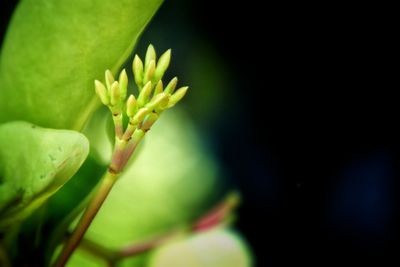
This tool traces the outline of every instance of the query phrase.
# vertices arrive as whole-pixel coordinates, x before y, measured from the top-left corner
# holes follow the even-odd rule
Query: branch
[[[117,250],[110,249],[105,247],[90,240],[83,239],[79,247],[80,248],[106,261],[111,266],[117,263],[121,260],[128,257],[132,257],[151,250],[181,236],[185,233],[188,234],[196,232],[200,232],[209,230],[221,225],[229,219],[239,202],[239,196],[233,192],[228,195],[224,200],[202,216],[189,225],[178,229],[172,230],[160,235],[145,241],[132,243]]]
[[[167,242],[182,235],[182,233],[193,233],[205,231],[209,230],[218,226],[222,224],[228,220],[232,214],[233,210],[238,206],[240,198],[236,192],[231,192],[233,193],[228,194],[223,201],[188,226],[170,231],[152,239],[139,243],[134,243],[130,245],[125,246],[119,250],[118,254],[121,258],[134,256],[150,250]]]
[[[101,180],[101,183],[80,220],[77,226],[71,235],[64,247],[59,257],[53,267],[64,267],[70,257],[79,244],[82,238],[108,195],[118,175],[107,171]]]
[[[158,61],[156,67],[156,56],[153,45],[150,45],[147,51],[144,69],[142,61],[136,55],[133,64],[133,71],[136,83],[140,91],[137,100],[132,93],[126,101],[127,94],[128,78],[125,70],[121,71],[118,82],[115,80],[112,74],[108,69],[105,73],[105,85],[99,81],[95,80],[95,90],[101,101],[105,105],[110,109],[113,117],[115,133],[115,139],[114,150],[111,162],[107,171],[102,178],[98,187],[89,204],[75,229],[68,239],[57,259],[53,267],[64,267],[73,253],[78,246],[87,230],[92,222],[133,153],[145,134],[157,120],[162,112],[172,107],[182,99],[188,90],[188,87],[183,87],[174,92],[177,81],[176,77],[171,81],[164,90],[161,79],[169,64],[171,55],[170,49],[162,55]],[[129,121],[128,125],[124,133],[123,121],[124,115],[123,111],[125,111]],[[150,96],[154,90],[153,97]]]

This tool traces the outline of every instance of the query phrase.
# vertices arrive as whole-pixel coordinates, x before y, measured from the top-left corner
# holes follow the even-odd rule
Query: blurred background
[[[236,225],[252,249],[258,266],[274,266],[292,262],[325,265],[332,263],[354,263],[393,260],[398,251],[399,237],[398,171],[399,159],[398,100],[389,79],[394,74],[388,49],[392,38],[385,26],[391,18],[382,19],[372,12],[370,6],[319,6],[300,4],[257,4],[253,2],[231,2],[225,6],[219,6],[213,1],[193,1],[175,0],[165,2],[143,35],[136,50],[139,54],[143,54],[148,44],[152,42],[159,51],[173,47],[173,62],[169,73],[177,73],[182,83],[191,85],[191,91],[183,105],[196,126],[209,154],[217,159],[221,167],[226,188],[236,188],[242,193],[243,202],[238,212]],[[2,36],[16,1],[2,2]]]

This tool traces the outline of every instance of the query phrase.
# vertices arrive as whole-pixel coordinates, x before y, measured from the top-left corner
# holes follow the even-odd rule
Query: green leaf
[[[182,267],[190,266],[191,267],[253,267],[250,252],[243,240],[234,232],[222,229],[215,229],[202,233],[196,234],[186,239],[173,242],[162,247],[155,252],[150,262],[149,267],[163,267],[167,266]]]
[[[160,5],[162,0],[51,0],[24,0],[19,3],[10,23],[1,52],[0,65],[0,122],[15,120],[25,120],[44,127],[73,129],[80,130],[87,119],[98,106],[100,102],[95,96],[93,80],[103,80],[105,69],[110,69],[115,73],[124,62],[131,52],[140,34]]]
[[[30,216],[29,220],[24,222],[22,229],[24,240],[23,245],[18,249],[23,256],[27,254],[26,250],[30,247],[35,247],[37,250],[30,254],[37,254],[37,251],[41,251],[39,255],[35,256],[40,266],[46,266],[54,253],[54,250],[57,246],[64,238],[65,233],[71,223],[80,213],[85,207],[92,191],[95,187],[98,181],[106,170],[111,158],[112,148],[111,138],[113,141],[115,136],[109,136],[109,133],[114,131],[113,122],[108,109],[104,107],[98,109],[93,115],[85,126],[82,133],[87,137],[90,143],[90,152],[86,160],[74,176],[59,190],[54,195],[50,197],[46,203],[46,207],[44,212],[36,211]],[[40,225],[37,227],[31,218],[40,218]],[[37,237],[37,228],[40,228],[42,238],[38,242]]]
[[[0,230],[16,222],[24,219],[35,209],[41,205],[44,201],[58,190],[79,168],[87,157],[89,149],[89,144],[87,138],[83,135],[77,132],[68,130],[60,130],[41,128],[29,123],[20,121],[16,121],[0,125]]]

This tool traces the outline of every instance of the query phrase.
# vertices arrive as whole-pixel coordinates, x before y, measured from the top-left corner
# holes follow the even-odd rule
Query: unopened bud
[[[95,89],[96,93],[99,97],[101,101],[104,105],[108,105],[110,101],[108,95],[107,90],[104,85],[100,81],[96,80],[95,81]]]
[[[127,74],[125,70],[126,69],[123,69],[120,74],[119,79],[119,84],[121,96],[121,100],[124,101],[126,99],[127,93],[128,79]]]
[[[134,76],[135,82],[140,90],[141,90],[143,79],[143,63],[139,57],[138,55],[135,55],[132,65],[132,68]]]
[[[151,110],[158,109],[162,109],[166,107],[168,105],[169,101],[169,97],[168,95],[164,93],[160,93],[151,100],[151,101],[145,106]]]
[[[107,89],[109,90],[109,94],[111,90],[111,86],[114,81],[114,78],[110,70],[106,70],[105,74],[105,78]]]
[[[156,61],[156,52],[152,44],[150,44],[147,49],[145,59],[145,67],[146,69],[148,65],[149,65],[152,60]]]
[[[137,98],[137,103],[138,107],[143,107],[147,102],[151,93],[152,89],[152,85],[150,81],[146,83],[146,84],[143,88],[139,95],[138,100]]]
[[[135,96],[131,94],[128,98],[127,103],[127,113],[128,117],[133,117],[135,113],[137,105],[137,102]]]
[[[170,94],[170,96],[174,92],[178,81],[177,77],[174,77],[168,84],[165,89],[164,91],[166,94]]]
[[[154,97],[163,92],[163,84],[161,80],[159,80],[154,90],[153,97],[154,95]]]
[[[187,87],[182,87],[177,90],[170,98],[168,105],[168,108],[172,107],[180,101],[185,95],[189,87],[185,86]]]
[[[163,54],[162,54],[157,63],[156,69],[154,75],[154,81],[157,81],[161,79],[162,78],[170,63],[171,57],[171,49],[169,49]]]
[[[150,113],[150,110],[147,108],[142,108],[140,109],[139,109],[137,113],[135,115],[132,120],[132,123],[135,125],[137,125],[143,121],[146,115]]]
[[[110,96],[111,100],[111,105],[115,106],[116,105],[120,102],[121,96],[121,94],[118,82],[116,81],[115,80],[111,86],[111,92]]]
[[[144,72],[143,84],[146,84],[147,82],[152,80],[154,74],[155,68],[155,61],[153,60],[152,59],[146,68],[145,73]]]

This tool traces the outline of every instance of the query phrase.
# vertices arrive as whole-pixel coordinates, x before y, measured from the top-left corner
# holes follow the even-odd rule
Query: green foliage
[[[104,70],[110,68],[115,73],[129,56],[138,37],[161,3],[161,0],[84,0],[25,0],[20,2],[13,16],[6,35],[1,54],[0,65],[0,86],[1,90],[0,105],[0,122],[15,120],[25,120],[44,127],[59,128],[80,130],[87,119],[99,105],[94,93],[93,84],[93,79],[102,79]]]
[[[88,155],[89,147],[88,141],[85,136],[77,132],[68,130],[59,130],[40,128],[32,124],[25,122],[10,122],[0,126],[0,216],[0,229],[8,226],[27,217],[34,209],[41,205],[44,201],[58,190],[79,168]]]
[[[126,243],[145,239],[151,236],[192,220],[200,215],[202,208],[211,204],[206,199],[212,200],[213,190],[217,190],[217,177],[218,171],[214,161],[205,152],[202,148],[195,130],[187,116],[175,109],[164,113],[145,138],[141,151],[132,159],[133,163],[127,168],[119,179],[90,228],[86,236],[89,238],[113,248],[118,248]]]
[[[1,244],[19,266],[46,266],[73,221],[82,210],[87,200],[110,161],[112,146],[110,140],[111,116],[103,109],[98,109],[100,102],[95,95],[93,84],[94,79],[107,84],[103,71],[108,68],[115,75],[131,52],[139,36],[163,0],[24,0],[19,3],[10,23],[0,56],[0,232],[7,233],[10,225],[24,221],[20,228],[13,229],[13,236]],[[199,216],[203,210],[213,202],[218,184],[218,169],[213,158],[209,156],[201,144],[196,130],[184,113],[175,110],[163,113],[159,123],[153,127],[127,167],[87,233],[87,238],[114,250],[128,243],[144,240],[152,236],[186,224]],[[157,60],[152,50],[143,62],[136,60],[134,79],[142,96],[128,101],[128,106],[120,111],[133,115],[142,104],[151,110],[159,108],[168,94],[168,109],[180,100],[186,92],[186,86],[174,92],[177,81],[176,77],[164,87],[159,81],[169,65],[171,53],[169,49]],[[226,233],[217,234],[217,238],[232,244],[232,250],[208,251],[216,260],[218,255],[226,256],[230,253],[237,253],[235,265],[228,259],[221,266],[247,267],[248,254],[244,252],[241,242]],[[67,266],[98,266],[103,261],[80,250]],[[151,265],[155,267],[169,265],[171,250],[162,249],[154,255]],[[102,101],[116,102],[118,98],[125,99],[128,76],[124,75],[119,81],[120,91],[109,95],[110,99],[103,97]],[[144,257],[126,258],[118,266],[143,266],[147,260],[147,253]],[[151,84],[152,90],[163,97],[151,97],[144,88],[146,82]],[[192,251],[192,241],[186,240],[181,247],[184,251]],[[203,244],[217,240],[209,235],[197,242]],[[191,266],[189,261],[183,260],[183,266]],[[97,89],[104,96],[104,86]],[[0,233],[0,243],[5,240]]]

